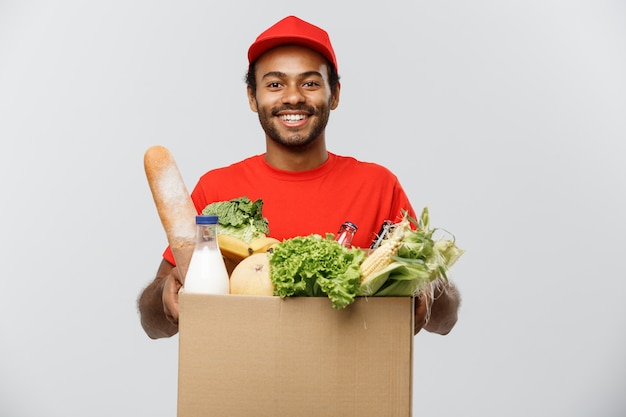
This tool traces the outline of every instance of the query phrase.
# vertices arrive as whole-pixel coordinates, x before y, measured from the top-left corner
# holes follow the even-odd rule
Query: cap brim
[[[248,51],[248,59],[250,64],[251,64],[267,51],[276,47],[286,45],[299,45],[307,47],[316,51],[325,57],[331,64],[336,65],[332,56],[326,47],[326,46],[308,38],[296,36],[278,36],[263,39],[258,41],[251,45]]]

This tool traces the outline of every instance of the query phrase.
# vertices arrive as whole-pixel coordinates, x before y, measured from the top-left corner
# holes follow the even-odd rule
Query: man
[[[415,218],[415,213],[396,176],[384,167],[331,153],[326,148],[325,130],[330,114],[339,105],[340,89],[337,60],[328,35],[324,30],[293,16],[288,16],[259,35],[248,51],[247,94],[251,110],[257,113],[265,134],[266,152],[225,167],[212,170],[202,176],[191,195],[198,213],[211,202],[224,201],[243,196],[264,201],[263,214],[269,221],[270,235],[280,240],[292,237],[335,232],[344,221],[349,220],[360,228],[352,244],[367,249],[383,221],[399,219],[403,209]],[[178,332],[178,292],[183,284],[169,247],[165,252],[155,279],[145,289],[138,300],[142,326],[150,338],[170,337]],[[460,297],[456,287],[449,282],[433,287],[432,294],[422,296],[416,301],[415,334],[421,329],[446,335],[456,323]]]

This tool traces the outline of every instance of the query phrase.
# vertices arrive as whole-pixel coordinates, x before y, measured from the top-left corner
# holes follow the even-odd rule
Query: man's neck
[[[278,145],[270,139],[267,139],[267,150],[265,155],[265,159],[267,163],[275,168],[287,171],[303,171],[313,169],[323,164],[328,158],[328,153],[325,144],[323,140],[318,141],[305,149],[295,149]]]

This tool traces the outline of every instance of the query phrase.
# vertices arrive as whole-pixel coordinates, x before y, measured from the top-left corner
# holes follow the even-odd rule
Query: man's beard
[[[266,111],[259,111],[258,115],[260,123],[267,136],[273,141],[283,146],[293,148],[305,148],[324,132],[329,119],[330,107],[326,106],[318,110],[310,106],[300,105],[298,106],[284,106]],[[281,134],[277,128],[275,118],[277,113],[286,110],[306,112],[309,116],[317,116],[307,135],[303,135],[298,132],[286,134]]]

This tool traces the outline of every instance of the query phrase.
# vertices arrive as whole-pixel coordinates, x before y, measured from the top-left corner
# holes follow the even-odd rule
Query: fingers
[[[426,326],[429,320],[432,303],[432,298],[429,291],[423,291],[420,295],[415,298],[415,309],[414,330],[414,334],[417,334],[422,328]]]
[[[170,322],[174,324],[178,324],[179,312],[179,306],[178,293],[182,286],[182,283],[177,268],[173,268],[169,275],[165,279],[162,296],[163,306],[165,315]]]
[[[415,302],[416,303],[415,308],[414,330],[414,334],[417,334],[423,327],[426,321],[426,312],[425,303],[418,297],[416,297]]]

